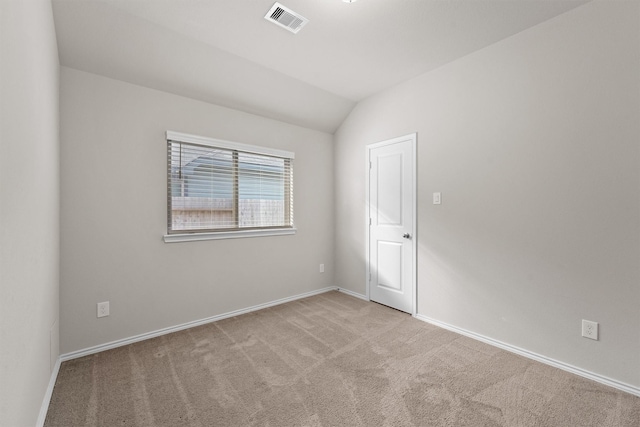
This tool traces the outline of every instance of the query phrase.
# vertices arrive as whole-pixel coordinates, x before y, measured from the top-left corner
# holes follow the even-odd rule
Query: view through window
[[[168,233],[206,232],[293,227],[293,172],[292,157],[258,153],[260,147],[253,147],[236,144],[239,148],[233,148],[233,143],[224,142],[224,147],[215,146],[215,139],[210,145],[168,139]]]

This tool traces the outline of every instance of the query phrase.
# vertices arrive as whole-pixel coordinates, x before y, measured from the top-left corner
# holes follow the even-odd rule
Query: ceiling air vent
[[[295,12],[276,2],[266,14],[264,18],[296,34],[303,26],[307,24],[308,20]]]

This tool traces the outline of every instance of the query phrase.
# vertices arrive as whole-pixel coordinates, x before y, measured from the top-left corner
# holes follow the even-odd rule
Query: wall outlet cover
[[[582,336],[589,339],[598,340],[598,324],[599,323],[591,321],[582,319]]]
[[[97,303],[97,317],[99,318],[109,316],[110,312],[109,307],[109,302],[108,301],[104,302]]]

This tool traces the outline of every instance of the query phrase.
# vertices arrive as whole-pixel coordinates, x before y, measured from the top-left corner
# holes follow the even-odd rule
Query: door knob
[[[402,237],[406,239],[408,239],[412,236],[408,233],[404,233]]]

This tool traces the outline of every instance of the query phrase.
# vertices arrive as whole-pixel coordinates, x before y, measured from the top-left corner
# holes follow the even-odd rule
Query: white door
[[[368,206],[369,224],[368,254],[369,298],[374,301],[415,315],[415,256],[416,252],[415,225],[415,158],[416,134],[410,135],[367,146],[369,165],[369,201]]]

